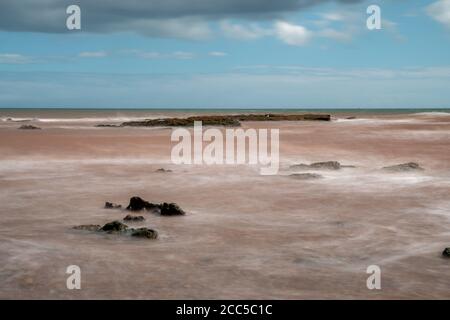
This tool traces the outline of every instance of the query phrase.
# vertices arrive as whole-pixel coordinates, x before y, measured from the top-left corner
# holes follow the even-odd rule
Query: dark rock
[[[246,114],[242,115],[221,115],[195,116],[184,118],[173,118],[151,119],[147,119],[143,121],[131,121],[122,123],[121,126],[193,126],[195,121],[202,121],[202,125],[207,126],[240,126],[240,121],[331,121],[331,116],[327,114],[296,114],[292,115],[280,114]]]
[[[127,221],[132,221],[136,222],[139,221],[143,221],[146,219],[142,216],[136,216],[128,215],[122,220]]]
[[[120,125],[110,124],[98,124],[94,127],[112,127],[116,128],[117,127],[121,127]]]
[[[158,208],[161,207],[157,204],[154,204],[144,200],[141,198],[136,196],[131,198],[129,204],[126,209],[132,211],[139,211],[143,209],[150,210],[160,209]]]
[[[350,116],[345,118],[348,120],[352,120],[357,118],[354,116]]]
[[[123,207],[119,204],[117,204],[109,202],[105,202],[105,204],[104,208],[109,209],[118,209]]]
[[[114,221],[104,225],[100,230],[102,231],[109,232],[122,232],[127,230],[128,228],[128,226],[124,224],[119,221]]]
[[[162,216],[170,216],[181,215],[185,215],[185,212],[175,203],[163,203],[161,206],[161,210],[160,212]]]
[[[122,235],[129,235],[135,237],[145,238],[152,239],[157,239],[158,235],[157,231],[152,229],[146,228],[138,228],[136,229],[132,228],[128,228],[128,226],[118,221],[114,221],[106,224],[102,227],[99,225],[82,225],[73,227],[73,229],[80,230],[84,230],[98,232],[116,233]],[[139,217],[143,219],[143,217]]]
[[[164,173],[169,173],[173,171],[169,169],[160,168],[156,170],[155,171],[155,172]]]
[[[132,229],[131,232],[131,236],[136,237],[146,238],[151,239],[157,239],[158,235],[158,233],[156,230],[145,228],[140,228],[136,229]]]
[[[290,177],[300,180],[310,180],[323,178],[323,176],[318,174],[312,173],[301,173],[299,174],[291,174]]]
[[[99,231],[101,227],[100,225],[94,225],[90,224],[92,225],[84,225],[74,226],[73,229],[80,230],[95,231]]]
[[[424,170],[418,163],[412,162],[408,162],[410,163],[405,163],[391,166],[383,167],[382,169],[386,171],[395,172],[401,172],[416,171],[420,171]]]
[[[23,125],[19,127],[19,129],[32,130],[39,130],[42,128],[32,125]]]
[[[450,258],[450,247],[447,248],[446,247],[442,253],[442,256],[446,258]]]
[[[291,169],[321,169],[334,170],[338,170],[341,168],[341,164],[339,162],[335,161],[328,161],[326,162],[319,162],[313,163],[309,165],[307,164],[299,164],[290,166]]]
[[[153,119],[149,119],[142,121],[133,121],[125,122],[120,125],[125,126],[151,126],[149,127],[158,126],[167,127],[180,126],[184,127],[189,126],[193,126],[195,121],[202,121],[202,125],[207,126],[240,126],[240,122],[232,117],[230,116],[192,116],[194,117],[182,118],[173,118]]]

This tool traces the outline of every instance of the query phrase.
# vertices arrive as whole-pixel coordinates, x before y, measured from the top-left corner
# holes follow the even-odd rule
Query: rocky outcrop
[[[291,174],[290,177],[300,180],[310,180],[319,179],[323,178],[323,176],[319,174],[311,173],[298,173],[294,174]]]
[[[175,203],[165,203],[161,204],[160,214],[163,216],[170,216],[185,215],[185,212]]]
[[[143,221],[146,219],[142,216],[138,216],[128,215],[122,220],[127,221],[137,222]]]
[[[73,229],[78,230],[95,231],[99,231],[101,227],[100,225],[96,225],[91,224],[87,225],[81,225],[73,227]]]
[[[334,170],[338,170],[342,167],[340,163],[336,161],[328,161],[324,162],[318,162],[310,164],[299,164],[290,166],[291,169],[319,169]]]
[[[39,130],[42,128],[32,125],[23,125],[19,127],[19,129],[28,130]]]
[[[104,208],[107,209],[118,209],[122,208],[122,205],[109,202],[105,202],[105,204]]]
[[[192,116],[194,117],[182,118],[171,118],[155,119],[151,119],[140,121],[131,121],[122,123],[121,126],[127,126],[140,127],[138,126],[153,127],[157,126],[166,127],[180,127],[193,126],[195,121],[202,121],[202,125],[207,126],[240,126],[240,122],[232,117],[230,116]]]
[[[283,114],[245,114],[243,115],[215,115],[195,116],[184,118],[172,118],[150,119],[139,121],[133,121],[123,122],[120,126],[151,126],[149,127],[158,126],[166,127],[179,126],[193,126],[195,121],[201,121],[203,126],[240,126],[242,121],[331,121],[331,116],[327,114],[293,114],[289,115]],[[101,126],[107,126],[106,124]]]
[[[103,231],[110,233],[116,233],[126,231],[128,228],[128,226],[124,224],[119,221],[113,221],[104,225],[100,230]]]
[[[160,209],[160,205],[151,203],[142,199],[142,198],[136,196],[131,198],[129,204],[126,209],[132,211],[139,211],[144,209],[149,210],[156,210]]]
[[[138,228],[136,229],[130,229],[131,231],[131,236],[135,237],[153,239],[157,239],[158,235],[157,231],[152,229],[146,228]]]
[[[73,227],[73,229],[80,230],[84,230],[96,232],[101,232],[132,236],[135,237],[151,239],[157,239],[158,235],[157,231],[152,229],[146,228],[145,227],[134,229],[136,228],[130,228],[126,225],[118,221],[113,221],[106,224],[102,227],[99,225],[82,225]]]
[[[418,163],[412,162],[408,162],[410,163],[405,163],[391,166],[383,167],[382,169],[389,172],[401,172],[418,171],[422,171],[424,170]]]
[[[446,258],[450,258],[450,247],[447,248],[446,247],[442,253],[442,256]]]
[[[139,197],[135,196],[130,199],[130,202],[126,209],[132,211],[140,211],[144,209],[150,211],[157,213],[159,213],[163,216],[168,216],[185,215],[185,212],[175,203],[165,203],[159,204],[151,203]]]
[[[116,128],[121,127],[120,125],[112,124],[98,124],[94,127],[109,127]]]

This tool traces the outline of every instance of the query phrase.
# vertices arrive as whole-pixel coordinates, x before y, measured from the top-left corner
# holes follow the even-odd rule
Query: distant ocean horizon
[[[0,112],[3,113],[9,111],[57,111],[68,112],[72,111],[93,112],[115,112],[119,111],[124,112],[203,112],[226,112],[226,113],[239,111],[240,112],[340,112],[381,113],[390,113],[394,114],[401,113],[441,112],[450,113],[450,107],[436,108],[263,108],[265,107],[246,108],[165,108],[95,108],[51,107],[20,107],[16,108],[6,107],[0,107]]]
[[[3,123],[26,122],[47,123],[90,123],[119,123],[128,121],[148,119],[171,118],[181,118],[196,115],[202,115],[221,114],[225,115],[234,114],[265,113],[282,113],[286,114],[305,113],[324,113],[329,114],[333,117],[369,117],[402,115],[427,114],[441,115],[445,116],[450,114],[450,108],[350,108],[336,108],[334,109],[324,108],[225,108],[136,108],[31,108],[0,108],[0,121]]]

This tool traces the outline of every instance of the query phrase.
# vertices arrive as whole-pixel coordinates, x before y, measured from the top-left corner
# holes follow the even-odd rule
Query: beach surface
[[[242,128],[280,129],[280,170],[277,175],[261,176],[257,165],[176,165],[171,162],[171,128],[143,127],[99,128],[94,125],[139,119],[192,115],[196,112],[121,112],[31,111],[1,111],[0,133],[0,298],[5,299],[369,299],[450,299],[450,259],[442,258],[442,252],[450,243],[450,112],[389,113],[336,112],[331,122],[297,121],[263,122],[242,122]],[[127,216],[127,210],[102,208],[106,201],[127,205],[131,196],[139,196],[151,202],[175,202],[186,211],[186,216],[168,217],[142,212],[147,221],[126,223],[133,227],[147,226],[158,231],[159,239],[151,240],[74,230],[73,226],[85,224],[104,224]],[[294,164],[333,161],[352,166],[334,170],[307,170],[322,175],[321,179],[296,179],[291,175],[305,171],[289,167]],[[81,268],[81,290],[68,290],[66,268],[75,264]],[[381,268],[381,290],[368,290],[366,268],[375,264]],[[388,172],[380,168],[407,162],[417,162],[424,171]],[[42,130],[19,130],[23,124],[37,125]],[[160,167],[173,172],[156,172]]]

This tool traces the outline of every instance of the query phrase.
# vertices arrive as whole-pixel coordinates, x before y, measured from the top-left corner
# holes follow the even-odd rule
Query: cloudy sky
[[[377,1],[351,0],[133,0],[0,0],[0,107],[145,108],[273,108],[277,107],[320,108],[427,108],[450,107],[450,0],[381,0]],[[381,7],[382,29],[370,31],[366,28],[367,7],[374,3]],[[81,30],[68,30],[66,26],[66,8],[73,3],[81,7]]]

